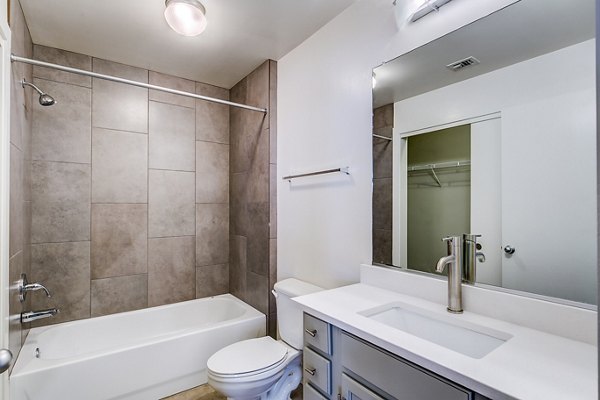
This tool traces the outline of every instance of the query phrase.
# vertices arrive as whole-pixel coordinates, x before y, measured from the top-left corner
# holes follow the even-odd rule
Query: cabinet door
[[[347,374],[342,374],[342,398],[346,400],[385,400],[384,398],[379,396],[373,392],[351,378]]]

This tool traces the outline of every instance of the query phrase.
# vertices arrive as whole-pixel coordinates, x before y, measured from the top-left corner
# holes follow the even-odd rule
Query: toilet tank
[[[303,348],[303,309],[298,303],[294,302],[291,298],[325,290],[322,288],[294,278],[289,278],[276,283],[274,286],[274,295],[276,296],[277,312],[277,320],[280,338],[291,346],[299,350]]]

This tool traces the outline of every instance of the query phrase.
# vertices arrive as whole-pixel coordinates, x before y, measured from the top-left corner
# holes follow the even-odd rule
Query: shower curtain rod
[[[44,67],[51,68],[67,72],[125,84],[160,91],[207,101],[231,106],[258,112],[267,113],[267,109],[247,105],[210,97],[200,95],[188,92],[168,88],[131,80],[108,75],[101,74],[70,67],[60,65],[21,57],[11,54],[11,61],[24,63]]]

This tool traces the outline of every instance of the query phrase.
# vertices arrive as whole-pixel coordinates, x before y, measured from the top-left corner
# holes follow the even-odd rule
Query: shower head
[[[28,82],[24,79],[23,78],[20,82],[23,88],[26,86],[30,86],[31,87],[38,92],[39,96],[39,101],[40,105],[45,106],[50,106],[56,104],[56,100],[51,96],[44,92],[35,85],[29,82]]]

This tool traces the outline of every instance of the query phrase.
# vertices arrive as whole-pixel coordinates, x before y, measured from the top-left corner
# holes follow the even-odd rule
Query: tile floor
[[[206,385],[202,385],[184,392],[179,393],[168,397],[162,400],[226,400],[226,398],[213,390],[210,386]],[[292,393],[292,400],[302,400],[302,385],[296,391]]]

